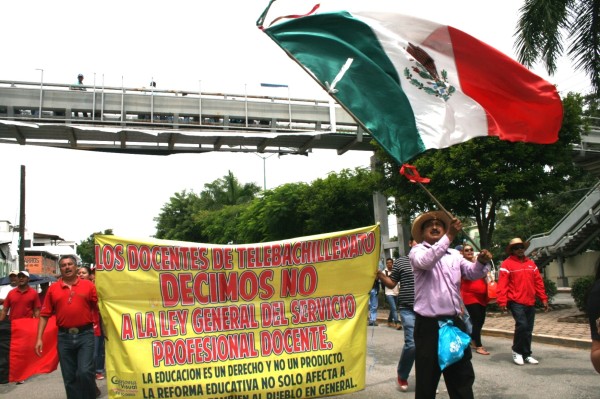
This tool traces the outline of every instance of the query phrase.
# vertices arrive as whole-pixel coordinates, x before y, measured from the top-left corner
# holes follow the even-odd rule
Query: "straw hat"
[[[424,223],[430,220],[437,220],[441,221],[444,225],[446,229],[449,227],[451,220],[445,212],[441,211],[432,211],[420,215],[414,220],[412,225],[411,232],[412,236],[417,243],[421,243],[423,239],[422,236],[422,227]]]
[[[505,253],[508,255],[512,254],[511,253],[511,247],[514,245],[520,244],[524,245],[525,250],[526,249],[529,247],[530,243],[528,242],[524,242],[520,239],[522,238],[513,238],[509,243],[505,249]]]

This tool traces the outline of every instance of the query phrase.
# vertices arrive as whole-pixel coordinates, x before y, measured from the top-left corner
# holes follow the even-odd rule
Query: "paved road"
[[[474,355],[473,361],[476,372],[475,397],[494,399],[498,398],[523,399],[562,399],[567,398],[596,399],[600,398],[600,375],[593,370],[589,358],[589,349],[570,348],[547,344],[533,343],[534,354],[540,361],[539,365],[516,366],[512,362],[510,351],[511,340],[500,337],[485,337],[486,346],[492,354],[488,356]],[[414,370],[409,379],[409,392],[403,393],[398,391],[395,380],[397,363],[403,339],[403,333],[387,327],[369,327],[368,334],[367,385],[365,390],[347,395],[337,396],[345,399],[414,398]],[[35,376],[22,385],[8,384],[0,386],[0,396],[4,398],[18,398],[41,397],[45,399],[64,399],[64,390],[59,370],[51,374]],[[448,398],[443,381],[439,385],[439,399]],[[106,381],[98,381],[103,394],[101,398],[107,398]]]
[[[570,348],[548,344],[539,344],[534,341],[533,348],[534,356],[540,361],[539,365],[518,366],[513,364],[510,347],[513,340],[500,337],[484,337],[487,349],[491,352],[490,356],[473,355],[473,362],[476,374],[474,389],[475,398],[498,399],[563,399],[567,398],[600,399],[600,375],[594,371],[589,358],[589,349]],[[368,336],[367,385],[364,391],[336,397],[347,399],[379,399],[388,398],[410,399],[414,398],[414,369],[409,378],[409,391],[404,393],[397,390],[396,377],[396,369],[402,343],[402,332],[386,327],[371,327]],[[439,399],[449,398],[442,379],[439,385]],[[397,345],[389,345],[397,341]]]
[[[582,313],[572,306],[570,296],[560,294],[555,302],[558,306],[554,311],[537,314],[533,346],[534,356],[541,361],[539,365],[516,366],[512,362],[511,349],[513,321],[509,315],[489,317],[486,323],[487,331],[483,338],[484,345],[491,353],[490,357],[474,354],[473,362],[476,372],[475,397],[489,399],[512,398],[519,399],[562,399],[567,398],[600,399],[600,375],[593,370],[589,357],[590,339],[588,326],[584,324],[559,322],[559,319],[571,318]],[[403,393],[397,390],[396,380],[396,368],[403,342],[403,332],[385,326],[383,320],[387,315],[383,310],[379,316],[382,322],[379,327],[368,327],[367,350],[367,367],[366,390],[336,397],[347,399],[414,398],[414,369],[409,379],[409,392]],[[22,385],[8,384],[0,385],[0,398],[18,398],[41,397],[45,399],[61,399],[65,397],[60,370],[50,374],[35,376]],[[439,399],[448,398],[443,381],[439,384]],[[97,381],[104,398],[108,398],[105,381]]]

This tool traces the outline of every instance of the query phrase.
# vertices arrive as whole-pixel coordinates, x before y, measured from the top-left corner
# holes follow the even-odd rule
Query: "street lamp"
[[[42,110],[43,92],[43,79],[44,69],[37,68],[35,69],[41,71],[40,88],[39,110],[39,118],[43,117],[42,116]]]
[[[253,153],[263,160],[263,191],[266,191],[266,160],[274,155],[276,155],[275,153],[271,154],[268,156],[262,156],[256,153]]]

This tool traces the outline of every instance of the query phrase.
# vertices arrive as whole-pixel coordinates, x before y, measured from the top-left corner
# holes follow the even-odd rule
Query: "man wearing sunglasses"
[[[519,238],[513,238],[505,250],[508,258],[504,260],[500,268],[497,289],[497,303],[502,311],[510,310],[515,322],[515,326],[512,349],[513,362],[518,365],[531,364],[539,364],[538,360],[532,357],[531,348],[535,317],[535,301],[536,295],[544,305],[544,310],[548,312],[548,298],[545,292],[543,280],[537,267],[531,259],[525,256],[525,251],[530,243],[525,243]]]

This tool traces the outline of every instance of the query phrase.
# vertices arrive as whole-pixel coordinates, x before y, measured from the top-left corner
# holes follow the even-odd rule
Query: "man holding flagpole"
[[[444,211],[434,211],[422,214],[415,219],[412,225],[411,233],[417,244],[410,250],[409,257],[414,273],[415,285],[415,298],[414,309],[416,316],[414,334],[416,351],[415,362],[416,386],[415,397],[421,399],[435,399],[437,386],[442,372],[450,398],[473,399],[473,386],[475,375],[471,362],[472,354],[469,346],[465,349],[462,359],[441,370],[438,358],[439,321],[452,320],[455,326],[466,332],[462,316],[463,311],[460,293],[460,284],[461,278],[472,280],[485,277],[490,269],[491,252],[484,249],[480,252],[475,263],[469,262],[456,250],[450,249],[450,245],[463,226],[457,218],[451,219]]]

